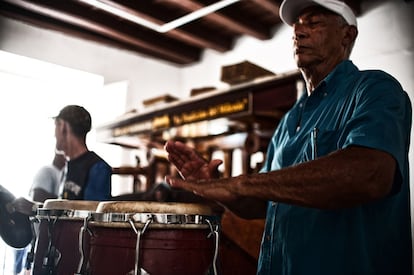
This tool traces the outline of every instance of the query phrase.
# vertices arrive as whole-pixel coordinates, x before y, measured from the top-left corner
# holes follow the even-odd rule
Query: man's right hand
[[[20,198],[17,198],[13,201],[7,204],[6,207],[9,213],[11,213],[18,212],[28,216],[33,216],[35,215],[38,208],[39,208],[40,204],[37,203],[29,200],[22,197],[18,197]]]
[[[168,160],[176,167],[183,178],[187,180],[192,180],[209,179],[218,178],[219,174],[218,170],[218,166],[222,164],[222,160],[216,159],[209,162],[202,157],[193,149],[183,143],[176,141],[167,141],[165,145],[165,149],[168,153]]]

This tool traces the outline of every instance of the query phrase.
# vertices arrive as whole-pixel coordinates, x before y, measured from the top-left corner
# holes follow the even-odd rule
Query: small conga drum
[[[33,271],[33,275],[47,274],[72,275],[76,273],[81,260],[79,245],[79,236],[81,229],[90,213],[95,211],[99,203],[98,201],[63,200],[61,199],[47,199],[44,204],[43,207],[37,210],[37,218],[39,222],[39,235],[37,239],[35,251]]]
[[[125,201],[100,202],[95,213],[91,213],[91,218],[88,224],[88,228],[91,232],[88,270],[89,274],[110,274],[114,275],[121,274],[149,274],[154,275],[173,274],[188,275],[206,274],[210,271],[216,273],[216,261],[218,252],[219,228],[219,216],[214,214],[212,208],[205,204],[185,203],[137,202]]]

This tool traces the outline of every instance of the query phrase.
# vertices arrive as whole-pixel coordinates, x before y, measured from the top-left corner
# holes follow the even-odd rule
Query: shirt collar
[[[353,64],[351,60],[344,60],[335,67],[333,71],[330,72],[320,84],[319,86],[325,86],[326,88],[324,92],[329,94],[330,92],[334,91],[333,86],[337,87],[339,82],[340,83],[344,81],[348,81],[346,75],[348,75],[356,71],[358,71],[358,68]]]

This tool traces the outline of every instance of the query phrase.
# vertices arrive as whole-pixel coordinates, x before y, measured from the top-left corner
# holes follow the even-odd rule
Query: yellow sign
[[[214,104],[210,106],[204,107],[187,112],[182,112],[175,114],[164,114],[159,116],[155,116],[150,120],[134,123],[130,125],[115,128],[113,131],[113,136],[116,137],[126,135],[130,135],[146,131],[169,128],[174,126],[178,126],[204,120],[208,120],[220,117],[247,111],[249,110],[249,101],[248,96],[247,96],[231,101],[226,101],[228,102]]]
[[[136,123],[122,127],[115,128],[113,131],[113,137],[123,136],[126,135],[130,135],[141,132],[145,131],[149,131],[152,129],[152,125],[151,121],[141,121],[143,122]]]
[[[169,114],[166,114],[161,116],[155,117],[154,117],[152,121],[152,125],[153,129],[167,128],[170,127],[170,119],[168,115]]]
[[[197,121],[206,120],[237,113],[248,110],[248,102],[249,104],[248,96],[240,99],[233,102],[229,102],[221,103],[203,108],[202,108],[188,112],[183,112],[172,116],[172,120],[175,126],[180,125],[188,123],[192,123]]]

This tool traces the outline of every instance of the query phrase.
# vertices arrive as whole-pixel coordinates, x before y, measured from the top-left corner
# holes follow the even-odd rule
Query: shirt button
[[[300,107],[302,108],[303,107],[303,103],[300,103],[299,106]]]
[[[268,241],[272,240],[271,239],[270,235],[266,235],[266,240]]]

